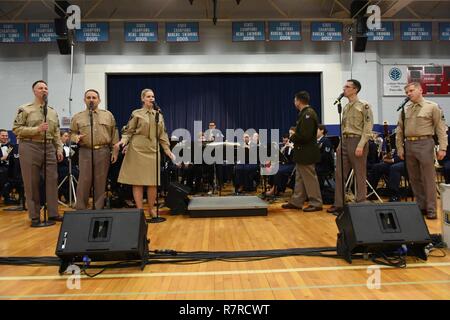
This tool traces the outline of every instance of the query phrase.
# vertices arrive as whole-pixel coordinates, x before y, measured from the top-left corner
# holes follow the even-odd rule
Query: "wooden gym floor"
[[[425,262],[409,257],[407,269],[380,267],[381,287],[370,289],[367,284],[372,273],[366,268],[374,264],[369,261],[357,260],[350,264],[341,259],[314,257],[286,257],[267,260],[246,262],[222,262],[218,261],[187,265],[173,264],[150,264],[142,272],[139,268],[109,269],[95,278],[81,277],[79,289],[67,289],[68,276],[59,276],[57,267],[0,266],[0,299],[169,299],[297,299],[450,299],[450,252],[446,249],[447,256],[443,258],[431,257]],[[268,216],[258,217],[212,218],[190,218],[186,216],[170,216],[164,208],[161,213],[168,221],[158,224],[149,224],[150,250],[161,249],[171,249],[179,251],[228,251],[323,247],[335,246],[337,230],[334,217],[324,211],[330,206],[325,206],[323,212],[313,213],[281,209],[282,200],[270,205]],[[30,228],[26,212],[6,212],[0,206],[0,257],[15,256],[54,256],[60,223],[55,226],[40,229]],[[441,233],[439,210],[439,220],[427,221],[430,233]],[[99,270],[89,270],[93,273]]]

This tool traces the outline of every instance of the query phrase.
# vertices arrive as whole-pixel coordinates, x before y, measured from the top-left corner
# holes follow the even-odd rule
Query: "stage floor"
[[[238,262],[224,262],[218,261],[196,264],[148,264],[143,271],[138,268],[108,270],[93,279],[82,275],[79,289],[68,289],[68,276],[59,276],[57,267],[0,266],[0,299],[203,299],[421,299],[450,299],[450,252],[446,250],[447,256],[443,258],[432,257],[426,262],[409,257],[407,269],[380,267],[381,288],[371,288],[367,285],[373,272],[368,273],[368,266],[372,265],[371,261],[358,260],[350,264],[341,259],[314,257],[286,257],[260,261]],[[337,230],[334,217],[324,211],[313,213],[281,209],[282,200],[269,205],[268,216],[211,218],[190,218],[186,215],[170,216],[165,208],[161,214],[168,219],[165,223],[149,224],[150,249],[171,249],[179,251],[228,251],[323,247],[335,246]],[[30,228],[26,212],[6,212],[0,206],[0,256],[54,256],[60,223],[55,226],[39,229]],[[440,220],[427,221],[430,233],[441,233]]]

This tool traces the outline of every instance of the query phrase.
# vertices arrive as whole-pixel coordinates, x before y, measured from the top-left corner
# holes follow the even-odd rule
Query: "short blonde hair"
[[[418,82],[411,82],[407,84],[404,88],[405,91],[408,87],[413,86],[417,88],[421,88],[421,84]]]
[[[148,92],[150,92],[154,93],[155,92],[151,89],[145,88],[147,89],[143,89],[141,93],[141,100],[143,100],[145,96]]]

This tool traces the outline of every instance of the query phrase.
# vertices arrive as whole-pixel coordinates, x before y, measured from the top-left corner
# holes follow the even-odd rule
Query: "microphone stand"
[[[342,200],[342,210],[337,218],[338,219],[339,219],[341,215],[346,211],[344,210],[346,205],[345,200],[345,192],[346,192],[345,188],[345,184],[344,180],[345,180],[344,174],[343,161],[343,138],[342,117],[342,109],[341,98],[343,97],[340,97],[337,104],[338,108],[339,119],[340,137],[340,156],[341,176],[341,180]]]
[[[401,110],[401,117],[403,124],[403,138],[404,145],[403,143],[404,153],[404,162],[405,178],[407,182],[408,180],[408,187],[406,190],[406,200],[407,200],[410,187],[408,170],[407,166],[406,151],[407,153],[406,142],[406,127],[405,106],[408,101],[405,101],[397,110],[397,111]]]
[[[69,148],[68,162],[69,166],[69,172],[67,176],[63,180],[57,188],[61,188],[64,184],[67,178],[68,182],[69,199],[64,199],[69,201],[68,206],[70,207],[74,207],[77,201],[75,188],[74,181],[78,184],[77,179],[73,176],[72,169],[72,147],[71,132],[69,129],[69,140],[68,144]],[[73,35],[71,32],[70,36],[71,54],[70,67],[71,81],[70,79],[69,102],[69,114],[70,120],[72,117],[72,112],[71,105],[72,99],[73,77],[74,53],[74,46]],[[66,203],[59,202],[63,205],[66,206]]]
[[[160,223],[166,221],[166,218],[160,217],[159,214],[159,192],[158,194],[159,178],[160,167],[159,158],[159,151],[160,147],[159,142],[159,126],[158,128],[159,121],[160,111],[158,107],[157,109],[156,102],[154,102],[154,109],[156,112],[155,117],[156,131],[155,129],[156,141],[156,161],[155,172],[157,181],[156,186],[156,217],[153,217],[147,222],[152,223]],[[153,205],[149,203],[149,206]],[[150,199],[147,200],[150,201]]]
[[[95,195],[94,171],[95,168],[94,163],[94,145],[93,124],[93,103],[91,102],[89,106],[90,127],[91,143],[91,177],[92,195],[93,197],[92,210],[96,210],[95,201],[96,200]]]
[[[44,133],[44,173],[44,198],[43,217],[43,221],[40,221],[37,227],[45,227],[50,226],[55,224],[57,222],[48,220],[47,201],[47,130],[45,130]],[[44,107],[43,105],[44,120],[45,124],[47,122],[47,118],[48,104],[47,97],[44,97]],[[41,219],[39,216],[39,220]]]

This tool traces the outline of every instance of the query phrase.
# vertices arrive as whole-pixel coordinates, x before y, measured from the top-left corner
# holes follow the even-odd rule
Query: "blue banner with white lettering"
[[[381,24],[381,28],[379,29],[370,30],[370,28],[367,32],[367,36],[369,41],[390,41],[394,40],[394,23],[392,22],[382,22]]]
[[[440,41],[450,41],[450,23],[448,22],[440,22],[439,25],[439,37]]]
[[[237,42],[242,41],[265,41],[265,22],[232,22],[232,40]]]
[[[168,22],[166,25],[166,42],[199,42],[199,26],[198,22],[178,23],[172,23]]]
[[[154,42],[158,41],[158,23],[154,22],[145,22],[141,23],[124,23],[124,33],[126,42]]]
[[[273,21],[269,21],[269,41],[298,41],[302,40],[301,35],[301,23],[298,21],[279,21],[281,22]]]
[[[4,24],[0,24],[0,43],[21,43],[25,42],[25,24],[19,23],[2,23]]]
[[[96,23],[81,23],[81,29],[76,29],[76,40],[80,42],[102,42],[109,41],[109,23],[105,22],[100,22]]]
[[[28,24],[28,42],[35,43],[40,43],[55,42],[57,38],[57,35],[55,31],[54,23],[32,23]]]
[[[311,41],[342,41],[343,37],[343,27],[342,23],[338,22],[311,22]]]
[[[432,22],[401,22],[401,40],[406,41],[432,41]]]

